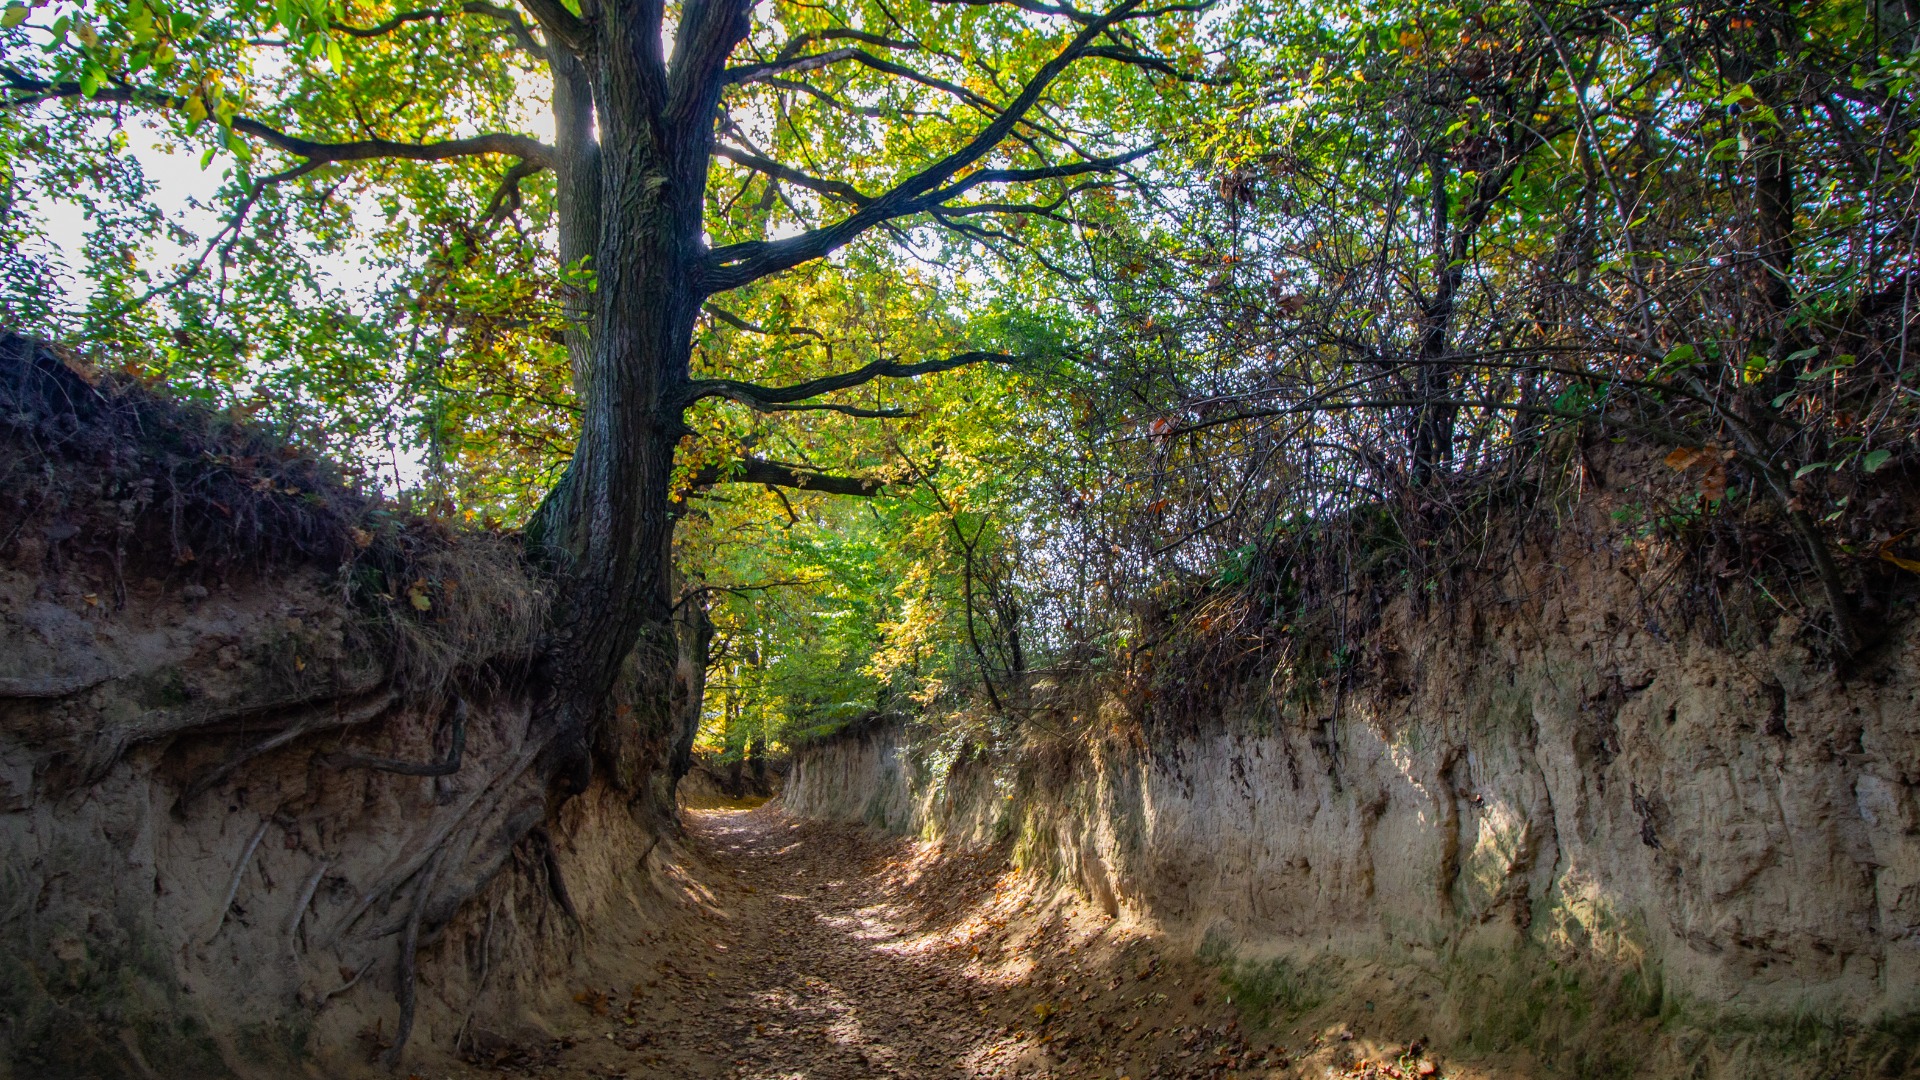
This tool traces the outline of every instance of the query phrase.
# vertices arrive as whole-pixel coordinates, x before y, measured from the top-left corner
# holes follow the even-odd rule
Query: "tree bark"
[[[566,474],[542,508],[533,539],[561,582],[549,655],[557,774],[566,788],[585,786],[596,726],[610,721],[605,703],[631,654],[636,702],[663,715],[631,718],[651,730],[673,730],[672,691],[679,650],[671,605],[672,472],[676,445],[688,432],[681,415],[696,320],[704,302],[702,218],[720,82],[681,55],[703,45],[723,59],[746,28],[746,6],[736,0],[688,4],[677,32],[673,80],[660,53],[662,8],[646,0],[607,4],[595,24],[595,45],[584,59],[568,57],[555,64],[557,105],[570,109],[560,120],[570,167],[561,198],[576,205],[561,215],[576,231],[571,250],[583,249],[587,230],[596,233],[591,262],[595,282],[584,345],[576,352],[575,373],[582,412],[579,442]],[[583,85],[592,88],[590,112],[577,99]]]

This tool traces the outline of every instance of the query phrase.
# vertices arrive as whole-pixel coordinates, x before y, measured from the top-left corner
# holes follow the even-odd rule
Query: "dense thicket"
[[[1054,560],[1015,559],[1029,611],[1045,596],[1054,616],[1027,631],[1026,650],[1132,664],[1140,647],[1173,635],[1205,638],[1186,666],[1306,648],[1323,671],[1364,652],[1364,625],[1348,626],[1347,597],[1376,588],[1444,596],[1458,568],[1498,563],[1531,509],[1609,481],[1598,469],[1597,439],[1632,440],[1687,483],[1678,497],[1638,466],[1613,477],[1625,536],[1678,541],[1696,571],[1648,587],[1700,591],[1710,622],[1727,623],[1727,595],[1744,589],[1767,617],[1810,616],[1814,645],[1843,662],[1872,645],[1892,587],[1916,568],[1897,479],[1914,450],[1915,119],[1912,80],[1914,14],[1882,6],[1839,4],[1526,4],[1366,6],[1249,17],[1233,103],[1188,131],[1189,183],[1161,194],[1162,216],[1089,238],[1070,300],[1119,324],[1083,362],[1092,383],[1058,419],[1080,445],[1041,468],[1026,518],[1046,521]]]

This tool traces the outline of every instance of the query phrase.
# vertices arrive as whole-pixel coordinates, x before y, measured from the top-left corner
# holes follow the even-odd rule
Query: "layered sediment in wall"
[[[1806,627],[1783,617],[1762,638],[1733,646],[1651,615],[1642,586],[1668,568],[1658,551],[1610,533],[1605,500],[1592,502],[1586,528],[1568,528],[1468,601],[1419,613],[1403,598],[1387,610],[1367,643],[1370,673],[1307,705],[1283,702],[1256,679],[1219,714],[1143,731],[1122,695],[1091,693],[1059,734],[989,753],[950,741],[933,728],[882,724],[798,752],[783,799],[792,811],[972,843],[1005,841],[1023,866],[1062,878],[1099,905],[1149,917],[1219,953],[1292,957],[1298,971],[1326,959],[1348,971],[1422,970],[1446,985],[1456,1014],[1494,993],[1540,994],[1540,971],[1599,977],[1655,1021],[1662,1015],[1899,1018],[1920,1009],[1920,642],[1907,609],[1889,615],[1880,645],[1841,673],[1815,656]],[[1524,970],[1510,986],[1497,971],[1518,957]]]

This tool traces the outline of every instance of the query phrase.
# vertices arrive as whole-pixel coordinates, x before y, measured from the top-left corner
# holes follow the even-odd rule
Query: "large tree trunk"
[[[657,13],[612,4],[600,23],[600,43],[583,78],[556,92],[556,104],[574,100],[583,83],[590,84],[598,153],[572,155],[581,169],[561,191],[562,204],[593,197],[596,207],[563,209],[561,221],[597,229],[592,265],[596,281],[588,333],[575,363],[582,422],[575,454],[564,479],[543,507],[532,538],[559,579],[550,665],[557,772],[569,789],[585,783],[596,727],[607,722],[610,693],[630,654],[637,716],[619,719],[653,732],[673,728],[672,691],[678,651],[670,595],[672,529],[671,482],[676,444],[685,433],[680,395],[688,378],[693,330],[700,305],[701,220],[712,124],[665,124]],[[583,184],[588,170],[597,175],[597,192]]]
[[[601,177],[599,147],[595,136],[592,82],[586,65],[562,43],[549,45],[549,69],[552,77],[555,126],[558,255],[563,267],[573,268],[595,256],[601,233]],[[565,336],[576,398],[585,401],[592,356],[589,333],[594,311],[594,293],[578,280],[563,285],[567,324]]]

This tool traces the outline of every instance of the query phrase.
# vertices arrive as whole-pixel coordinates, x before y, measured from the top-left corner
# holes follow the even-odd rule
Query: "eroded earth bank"
[[[699,626],[684,625],[670,704],[620,690],[585,771],[550,769],[535,639],[547,598],[510,540],[362,497],[326,465],[252,430],[83,375],[43,348],[5,339],[5,520],[0,523],[0,1076],[1126,1077],[1915,1075],[1920,951],[1920,665],[1909,589],[1877,599],[1875,643],[1844,666],[1822,660],[1815,633],[1788,616],[1703,620],[1647,596],[1679,557],[1618,521],[1665,474],[1625,462],[1507,561],[1436,600],[1378,590],[1362,597],[1365,652],[1332,665],[1212,664],[1136,649],[1130,669],[1033,682],[1023,724],[878,717],[797,750],[781,797],[754,810],[675,799],[700,706]]]
[[[1413,1018],[1409,1032],[1476,1059],[1539,1074],[1593,1076],[1912,1076],[1920,1027],[1920,686],[1911,608],[1889,603],[1879,646],[1845,671],[1819,658],[1797,620],[1781,618],[1741,640],[1650,598],[1646,582],[1676,571],[1672,553],[1618,528],[1620,506],[1648,495],[1631,484],[1595,491],[1544,540],[1449,603],[1392,597],[1367,633],[1368,676],[1324,678],[1313,695],[1288,692],[1289,672],[1268,667],[1217,681],[1170,715],[1151,706],[1152,685],[1045,683],[1026,739],[996,748],[904,720],[883,721],[800,751],[783,798],[790,811],[969,845],[1001,845],[1021,869],[1115,915],[1149,922],[1170,942],[1213,963],[1269,1019]]]

